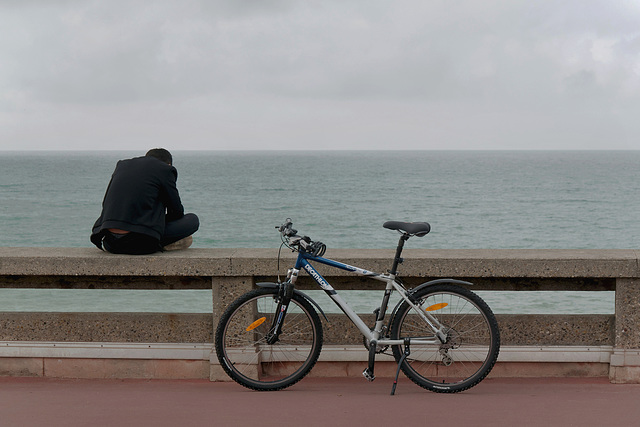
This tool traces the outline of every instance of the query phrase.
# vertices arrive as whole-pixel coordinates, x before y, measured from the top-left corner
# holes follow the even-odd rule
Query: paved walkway
[[[473,389],[456,395],[435,394],[422,389],[405,379],[401,379],[395,396],[389,396],[392,379],[380,378],[371,383],[359,378],[307,378],[289,389],[276,392],[252,392],[234,383],[212,383],[208,381],[148,380],[72,380],[21,378],[0,378],[0,426],[248,426],[257,427],[280,426],[358,426],[362,425],[423,426],[640,426],[640,385],[612,385],[605,379],[488,379]]]

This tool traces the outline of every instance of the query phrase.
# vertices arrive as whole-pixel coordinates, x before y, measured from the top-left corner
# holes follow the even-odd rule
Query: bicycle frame
[[[411,344],[434,344],[443,342],[445,335],[442,331],[443,327],[438,320],[428,313],[422,310],[411,301],[404,287],[397,282],[395,274],[380,274],[326,258],[299,251],[295,266],[288,276],[290,283],[294,286],[300,270],[304,269],[351,321],[369,342],[381,346],[406,344],[404,340],[394,340],[381,338],[381,334],[390,296],[393,290],[397,290],[402,299],[411,306],[416,313],[430,326],[434,333],[434,338],[411,338]],[[335,268],[350,272],[386,283],[385,293],[377,314],[376,322],[372,331],[362,319],[337,292],[323,276],[311,265],[309,261],[314,261]]]

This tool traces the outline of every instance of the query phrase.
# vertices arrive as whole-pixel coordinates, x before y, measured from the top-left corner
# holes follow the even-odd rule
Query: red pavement
[[[22,378],[0,378],[0,426],[249,426],[256,427],[279,426],[358,426],[362,425],[457,426],[640,426],[640,385],[613,385],[604,378],[487,379],[473,389],[456,395],[436,394],[422,389],[405,379],[401,379],[395,396],[389,396],[393,380],[379,377],[373,384],[358,378],[306,378],[291,388],[276,392],[252,392],[234,383],[213,383],[203,380],[73,380]]]

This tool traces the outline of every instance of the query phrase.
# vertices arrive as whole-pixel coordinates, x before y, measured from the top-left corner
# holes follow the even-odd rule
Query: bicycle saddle
[[[388,229],[401,231],[411,236],[416,235],[414,236],[422,237],[430,232],[430,225],[426,222],[410,222],[388,221],[383,224],[383,227]]]

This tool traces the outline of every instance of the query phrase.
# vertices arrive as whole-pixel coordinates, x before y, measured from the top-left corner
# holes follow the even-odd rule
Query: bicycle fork
[[[279,299],[276,311],[272,324],[265,338],[266,342],[271,345],[276,343],[279,339],[279,336],[282,331],[282,327],[285,316],[294,291],[294,284],[289,280],[280,285],[279,294]]]

